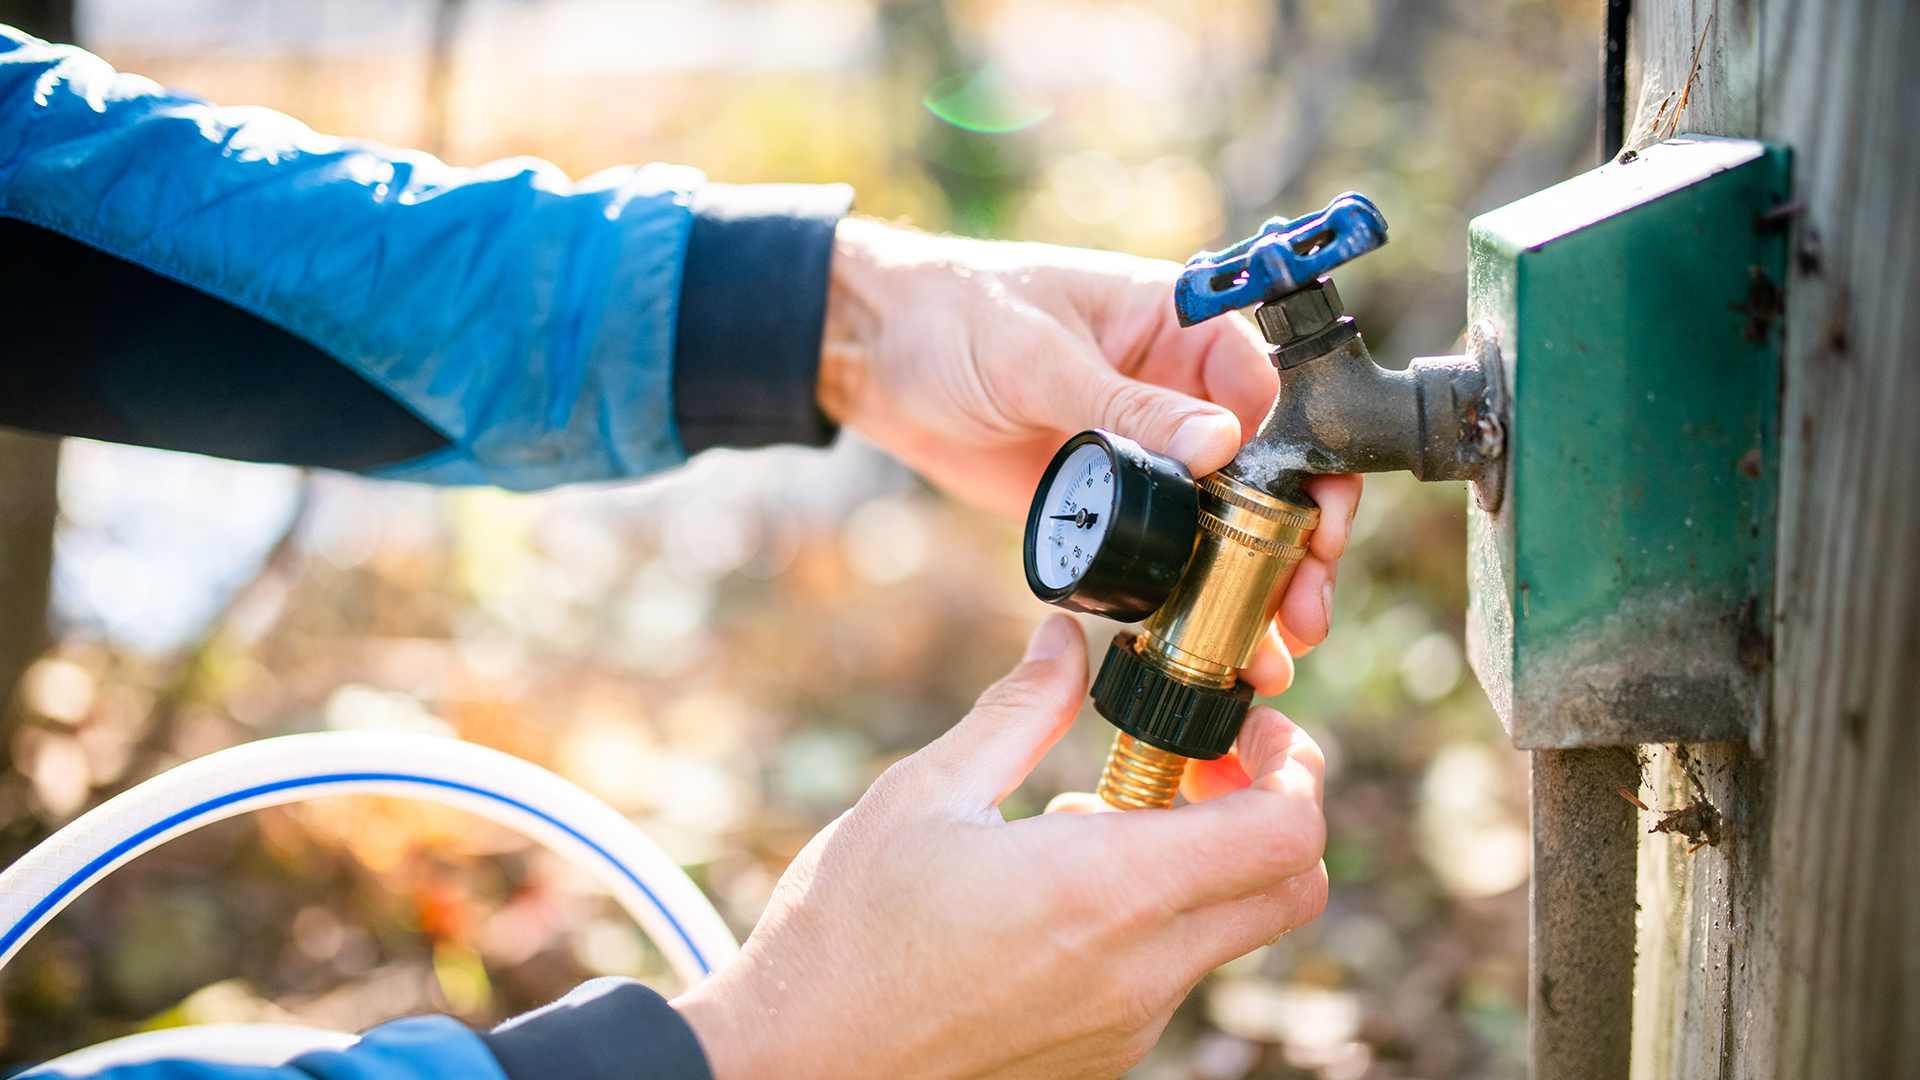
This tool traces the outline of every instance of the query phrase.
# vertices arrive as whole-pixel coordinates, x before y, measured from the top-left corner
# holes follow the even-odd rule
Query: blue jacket
[[[615,168],[575,182],[546,162],[524,158],[459,169],[422,154],[321,135],[268,109],[220,107],[114,69],[87,52],[0,30],[0,425],[256,460],[345,468],[382,477],[527,489],[644,475],[710,446],[826,442],[833,434],[813,398],[834,224],[852,199],[845,185],[719,185],[691,169],[661,165]]]
[[[0,425],[232,457],[355,470],[379,477],[524,488],[639,476],[713,445],[824,444],[833,431],[813,402],[834,224],[852,199],[846,186],[712,185],[694,170],[657,165],[609,170],[576,183],[545,162],[519,158],[466,170],[424,155],[316,134],[290,118],[259,108],[223,108],[114,70],[94,56],[0,27]],[[492,1033],[477,1035],[449,1018],[415,1018],[377,1027],[352,1049],[306,1055],[280,1070],[166,1062],[110,1069],[118,1080],[707,1080],[708,1070],[694,1035],[658,995],[635,983],[604,979]]]
[[[690,1029],[658,994],[629,979],[594,979],[556,1002],[515,1019],[486,1034],[476,1034],[448,1016],[425,1016],[394,1021],[372,1028],[351,1048],[307,1053],[278,1068],[167,1060],[118,1066],[94,1073],[34,1072],[32,1078],[93,1076],[103,1080],[712,1080],[705,1058]]]

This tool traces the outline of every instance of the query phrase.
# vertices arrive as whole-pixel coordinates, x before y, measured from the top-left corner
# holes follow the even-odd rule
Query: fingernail
[[[1334,586],[1335,585],[1330,581],[1322,585],[1321,596],[1324,615],[1328,629],[1331,629]]]
[[[1072,631],[1070,620],[1066,616],[1054,615],[1043,620],[1032,634],[1023,659],[1023,663],[1056,658],[1065,651],[1071,639]]]
[[[1182,423],[1167,444],[1165,454],[1188,465],[1213,443],[1232,434],[1231,429],[1237,424],[1231,416],[1215,413],[1208,413],[1191,417]]]

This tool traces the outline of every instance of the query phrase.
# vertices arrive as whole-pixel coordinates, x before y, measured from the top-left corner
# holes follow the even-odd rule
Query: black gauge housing
[[[1024,536],[1023,559],[1028,586],[1039,599],[1063,608],[1126,622],[1143,621],[1166,601],[1184,574],[1192,556],[1198,525],[1198,502],[1195,481],[1182,462],[1147,450],[1133,440],[1096,428],[1079,434],[1067,441],[1051,461],[1040,482],[1029,513]],[[1042,580],[1037,562],[1048,497],[1059,472],[1076,451],[1090,443],[1103,447],[1114,473],[1115,486],[1111,516],[1103,541],[1080,576],[1061,587],[1052,587]]]

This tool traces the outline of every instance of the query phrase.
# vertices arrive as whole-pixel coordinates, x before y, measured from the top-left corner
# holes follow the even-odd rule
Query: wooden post
[[[11,701],[14,685],[25,669],[49,644],[46,616],[51,566],[53,526],[57,510],[55,486],[59,441],[0,429],[0,776],[10,764],[10,749],[14,727]]]
[[[57,511],[56,478],[59,441],[0,429],[0,783],[9,771],[16,716],[13,710],[13,691],[20,674],[49,644],[46,615],[49,593],[54,522]],[[0,22],[55,42],[74,41],[74,0],[0,0]],[[8,825],[0,809],[0,829]]]
[[[1701,59],[1679,130],[1765,139],[1792,148],[1795,198],[1783,368],[1781,506],[1772,622],[1769,717],[1751,742],[1655,748],[1646,795],[1655,811],[1704,797],[1721,817],[1717,842],[1702,847],[1663,832],[1642,843],[1633,1074],[1637,1079],[1920,1077],[1920,746],[1920,350],[1920,5],[1900,0],[1636,0],[1630,62],[1641,116],[1684,85],[1697,48]]]
[[[1529,1046],[1533,1080],[1626,1080],[1629,1074],[1634,973],[1636,841],[1632,807],[1617,792],[1638,785],[1640,766],[1633,747],[1534,750],[1531,773],[1533,856],[1531,883]]]

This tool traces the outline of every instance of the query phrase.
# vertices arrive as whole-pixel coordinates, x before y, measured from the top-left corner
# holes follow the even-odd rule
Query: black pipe
[[[72,44],[75,36],[73,0],[0,0],[0,24],[4,24],[57,44]]]
[[[1601,153],[1602,162],[1610,161],[1619,154],[1625,142],[1626,72],[1626,58],[1632,6],[1632,0],[1607,0],[1606,24],[1602,58],[1602,109],[1603,123]]]

